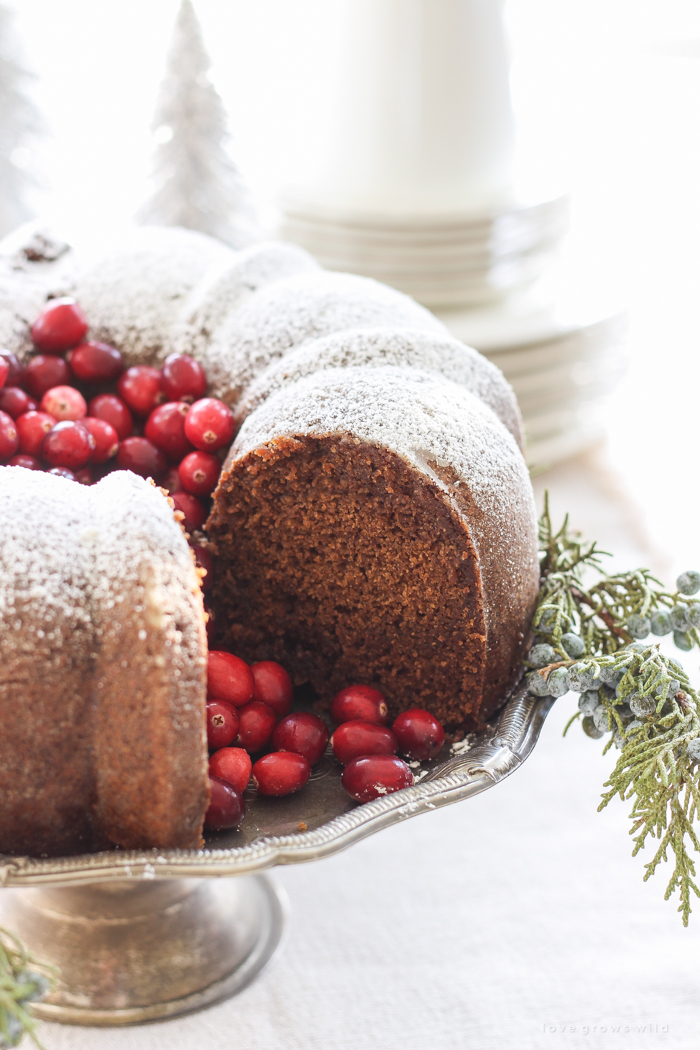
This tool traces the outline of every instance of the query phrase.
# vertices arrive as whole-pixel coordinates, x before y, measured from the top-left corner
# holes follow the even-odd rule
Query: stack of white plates
[[[626,328],[625,313],[579,278],[568,287],[560,285],[554,294],[551,289],[537,286],[494,307],[437,312],[440,318],[458,338],[480,350],[502,370],[516,392],[526,428],[528,462],[532,470],[540,471],[589,447],[604,436],[607,400],[624,370],[623,344]]]
[[[547,199],[514,201],[486,212],[449,215],[406,215],[346,213],[306,199],[289,197],[283,204],[282,236],[305,247],[327,268],[373,277],[406,293],[430,308],[481,304],[500,300],[510,291],[530,283],[542,273],[553,247],[559,242],[568,225],[568,197],[558,196]]]

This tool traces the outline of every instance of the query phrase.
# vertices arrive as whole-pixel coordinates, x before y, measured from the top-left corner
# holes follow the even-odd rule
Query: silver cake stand
[[[186,851],[117,851],[47,860],[0,855],[0,923],[16,932],[37,957],[60,968],[60,982],[50,997],[33,1008],[42,1019],[85,1025],[122,1025],[167,1018],[197,1010],[239,992],[262,970],[281,942],[287,910],[283,893],[261,872],[276,865],[306,862],[327,857],[394,823],[466,799],[494,786],[519,768],[534,747],[554,699],[533,697],[519,688],[491,724],[456,755],[447,750],[422,768],[429,770],[414,787],[356,806],[341,787],[338,764],[326,755],[301,793],[279,799],[265,799],[251,792],[242,831],[210,835],[205,849]]]

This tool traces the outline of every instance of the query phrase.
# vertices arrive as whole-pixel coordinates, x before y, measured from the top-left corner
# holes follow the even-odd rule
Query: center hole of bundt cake
[[[354,682],[374,683],[386,694],[392,714],[412,705],[428,708],[447,726],[461,723],[465,707],[478,705],[484,656],[484,633],[475,556],[467,531],[444,494],[430,480],[393,453],[349,438],[331,437],[286,439],[237,461],[220,489],[209,529],[218,551],[215,602],[222,643],[247,660],[275,659],[289,669],[296,683],[309,683],[326,702],[339,688]]]

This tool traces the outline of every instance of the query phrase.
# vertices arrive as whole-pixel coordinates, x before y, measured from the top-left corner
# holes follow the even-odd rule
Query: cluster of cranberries
[[[206,397],[207,383],[204,371],[194,359],[182,354],[170,354],[161,370],[142,364],[125,369],[121,351],[105,343],[87,340],[88,323],[78,303],[68,297],[51,300],[32,327],[31,334],[37,352],[22,369],[14,354],[0,350],[0,463],[55,473],[88,485],[112,469],[127,469],[154,480],[169,490],[189,532],[201,527],[207,515],[205,500],[217,485],[223,452],[234,437],[235,421],[230,408],[217,398]]]
[[[207,728],[211,798],[204,824],[213,831],[239,826],[246,812],[242,793],[251,781],[262,796],[284,796],[299,790],[308,782],[312,767],[321,760],[329,740],[329,731],[323,719],[310,711],[291,712],[293,698],[292,683],[283,666],[269,660],[249,665],[238,657],[225,651],[214,650],[209,653],[207,691]],[[407,763],[397,756],[399,749],[407,758],[421,760],[435,757],[444,743],[444,728],[429,712],[419,709],[409,710],[396,717],[390,730],[388,710],[383,694],[371,686],[355,685],[341,690],[332,701],[330,714],[338,726],[330,739],[333,753],[343,766],[342,785],[355,801],[365,802],[412,785],[414,777]],[[249,756],[264,752],[254,763]]]
[[[235,432],[235,418],[226,403],[207,396],[206,374],[195,360],[183,354],[170,354],[161,370],[141,364],[126,369],[119,349],[87,338],[89,325],[79,305],[70,297],[51,300],[31,329],[36,353],[22,369],[15,355],[0,349],[0,463],[47,471],[89,485],[112,469],[127,469],[153,479],[169,492],[189,534],[201,528],[207,516],[207,499],[217,485],[222,458]],[[243,792],[251,781],[263,796],[283,796],[303,788],[326,749],[330,732],[321,717],[309,711],[292,712],[293,686],[283,666],[269,660],[250,665],[231,653],[218,650],[208,652],[207,727],[211,797],[205,821],[207,828],[218,830],[240,826],[245,810]],[[412,785],[413,773],[397,752],[414,761],[433,758],[445,742],[443,726],[428,712],[417,708],[400,714],[389,728],[389,712],[382,693],[370,686],[354,685],[340,691],[332,701],[330,713],[337,726],[330,740],[334,755],[343,766],[342,783],[349,796],[361,803]],[[202,589],[207,590],[212,578],[211,556],[206,549],[191,543],[199,566],[205,570]]]

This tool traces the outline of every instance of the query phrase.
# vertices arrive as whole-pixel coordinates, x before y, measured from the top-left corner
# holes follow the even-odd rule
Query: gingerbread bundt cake
[[[236,253],[201,235],[177,229],[144,229],[101,254],[79,253],[34,233],[18,233],[0,245],[0,341],[22,358],[31,352],[29,326],[49,296],[75,295],[90,319],[92,336],[118,346],[128,363],[158,364],[173,351],[190,353],[204,366],[212,394],[228,401],[241,425],[224,467],[207,530],[218,563],[213,598],[222,642],[248,660],[277,659],[326,701],[337,687],[355,679],[380,685],[395,712],[420,703],[451,728],[483,720],[497,707],[517,675],[539,583],[534,500],[522,453],[522,428],[514,395],[497,368],[450,337],[443,325],[409,298],[366,278],[323,272],[306,253],[290,245],[264,244]],[[0,792],[14,776],[14,800],[0,814],[0,852],[61,852],[117,845],[196,845],[206,804],[202,618],[191,559],[163,494],[128,475],[114,475],[90,489],[6,467],[0,481],[7,516],[36,484],[38,510],[0,544],[10,594],[19,593],[15,567],[27,558],[37,569],[22,613],[5,597],[0,623],[16,647],[17,671],[0,668],[0,717],[11,729],[0,741]],[[34,721],[50,701],[37,697],[38,670],[45,662],[55,680],[61,717],[54,726],[53,749],[65,758],[49,782],[58,789],[47,817],[32,824],[33,768],[28,727],[14,725],[22,683],[28,683]],[[38,591],[60,587],[58,581],[71,582],[55,614],[79,625],[64,648],[40,624]],[[143,622],[151,586],[169,608],[156,627]],[[58,537],[41,575],[51,519]],[[33,663],[29,656],[38,629],[44,632]],[[72,753],[68,741],[74,729],[84,743]],[[118,559],[135,567],[119,581]],[[130,501],[139,509],[133,523],[126,508]],[[79,535],[96,535],[84,551]],[[121,712],[115,698],[122,689],[126,706]]]

